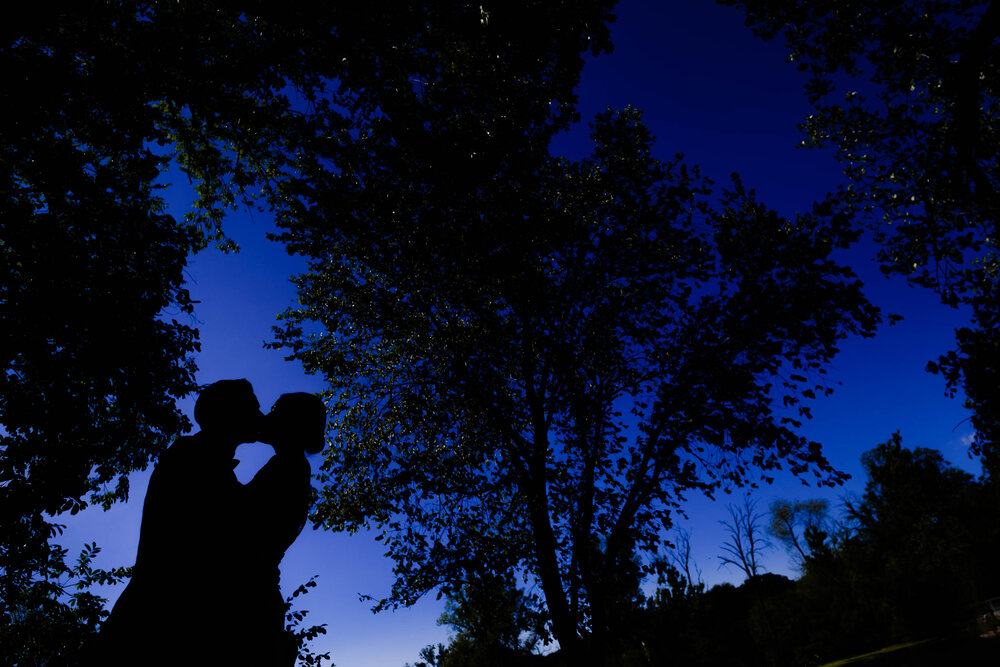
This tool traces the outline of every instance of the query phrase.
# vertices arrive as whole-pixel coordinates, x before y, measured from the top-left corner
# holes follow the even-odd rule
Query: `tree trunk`
[[[529,516],[531,523],[535,555],[538,565],[538,572],[552,624],[553,633],[561,648],[573,665],[579,654],[579,636],[576,622],[569,610],[558,562],[556,542],[548,512],[544,457],[540,464],[534,459],[529,466],[527,481],[523,490],[528,500]]]

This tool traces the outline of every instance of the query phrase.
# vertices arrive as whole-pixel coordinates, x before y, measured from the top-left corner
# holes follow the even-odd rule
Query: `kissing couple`
[[[130,581],[113,608],[84,664],[105,666],[144,665],[260,665],[264,667],[293,667],[297,653],[296,640],[285,628],[285,606],[279,585],[279,563],[302,529],[312,502],[311,469],[305,453],[318,453],[325,445],[326,410],[321,398],[310,393],[283,394],[265,416],[248,380],[223,380],[207,386],[197,399],[193,415],[201,431],[177,439],[160,457],[151,476],[145,498],[136,561]],[[239,444],[259,441],[273,446],[274,454],[246,486],[235,477],[235,451]]]

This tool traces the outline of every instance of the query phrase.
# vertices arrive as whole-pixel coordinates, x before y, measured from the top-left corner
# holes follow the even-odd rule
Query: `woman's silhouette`
[[[279,565],[287,549],[294,541],[304,526],[312,502],[311,471],[305,453],[318,453],[323,448],[326,419],[325,405],[318,396],[306,392],[281,395],[264,420],[260,440],[274,447],[275,454],[241,491],[249,523],[245,528],[245,557],[238,560],[245,587],[238,595],[236,621],[251,640],[246,646],[247,656],[255,664],[292,667],[297,651],[295,640],[285,629],[285,606],[279,586]]]

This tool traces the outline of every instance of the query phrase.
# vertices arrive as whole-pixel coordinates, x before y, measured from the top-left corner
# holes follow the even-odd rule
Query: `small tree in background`
[[[545,620],[535,611],[537,604],[518,588],[515,580],[481,577],[470,581],[449,598],[444,612],[438,621],[439,625],[448,625],[455,631],[448,645],[427,646],[420,654],[427,664],[437,667],[502,667],[519,664],[544,642],[547,633],[544,628]]]
[[[682,529],[676,529],[672,536],[673,548],[669,553],[668,557],[672,566],[677,570],[690,587],[695,588],[703,585],[701,568],[699,568],[692,555],[691,535],[689,531]]]
[[[925,448],[905,449],[898,431],[890,440],[865,453],[862,459],[868,478],[862,498],[847,503],[847,516],[856,528],[854,548],[859,559],[854,565],[865,570],[873,589],[883,596],[890,610],[895,632],[901,636],[919,635],[954,622],[977,597],[978,581],[975,550],[983,531],[976,526],[982,509],[972,476],[948,464],[939,451]]]
[[[777,539],[798,561],[800,565],[804,565],[818,545],[822,545],[827,536],[823,528],[827,518],[828,502],[822,499],[799,501],[778,499],[771,502],[769,506],[770,521],[768,527],[768,533]]]
[[[730,519],[720,521],[728,535],[728,540],[722,545],[723,555],[719,556],[721,564],[736,567],[744,573],[747,579],[752,579],[761,573],[761,559],[763,552],[771,546],[765,535],[765,515],[756,509],[757,503],[748,494],[740,505],[728,504],[727,509]]]

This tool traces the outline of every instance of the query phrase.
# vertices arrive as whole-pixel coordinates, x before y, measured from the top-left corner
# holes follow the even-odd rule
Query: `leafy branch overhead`
[[[851,182],[829,196],[823,208],[825,217],[868,230],[879,243],[878,258],[885,272],[900,274],[915,284],[936,290],[944,304],[969,308],[971,324],[956,331],[956,346],[927,368],[943,375],[952,394],[962,390],[978,436],[973,448],[987,454],[986,468],[997,475],[1000,459],[996,446],[1000,439],[1000,297],[1000,255],[998,249],[1000,211],[997,106],[1000,83],[1000,3],[983,0],[934,0],[881,2],[789,0],[723,0],[746,11],[746,23],[763,39],[784,38],[792,63],[811,76],[804,92],[814,111],[803,121],[804,146],[833,148]]]
[[[49,660],[65,645],[37,638],[47,622],[78,642],[94,625],[80,626],[64,595],[43,585],[51,571],[69,571],[52,516],[78,512],[92,502],[106,507],[128,497],[128,474],[145,467],[190,425],[175,403],[195,388],[193,355],[199,348],[184,272],[188,256],[214,239],[226,244],[219,225],[227,208],[256,194],[262,181],[279,170],[285,151],[280,138],[291,117],[285,87],[300,78],[302,26],[320,27],[303,11],[261,2],[252,13],[231,2],[152,2],[28,4],[7,16],[0,27],[5,121],[0,131],[0,194],[3,213],[0,234],[0,654],[16,664]],[[171,163],[196,189],[192,215],[180,220],[168,213],[163,187]]]

